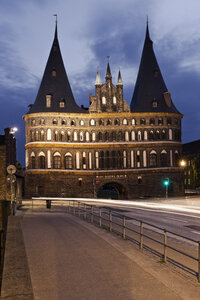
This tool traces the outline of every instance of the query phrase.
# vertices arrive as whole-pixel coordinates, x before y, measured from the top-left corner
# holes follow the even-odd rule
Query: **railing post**
[[[73,212],[75,216],[75,201],[73,199]]]
[[[84,219],[86,220],[87,215],[86,217],[87,210],[86,209],[86,204],[84,202]]]
[[[164,249],[163,262],[165,262],[166,264],[167,259],[166,255],[167,241],[167,233],[165,229],[164,231]]]
[[[143,249],[143,223],[144,222],[140,221],[140,249]]]
[[[99,208],[99,227],[103,226],[102,225],[102,221],[101,223],[102,220],[101,219],[101,208]]]
[[[93,223],[93,206],[91,206],[91,223]]]
[[[78,202],[78,215],[80,218],[80,202]]]
[[[198,282],[200,282],[200,240],[198,243]]]
[[[111,233],[112,231],[112,212],[110,209],[109,214],[109,229]]]
[[[124,241],[126,237],[125,231],[126,227],[126,220],[124,215],[123,217],[123,237]]]

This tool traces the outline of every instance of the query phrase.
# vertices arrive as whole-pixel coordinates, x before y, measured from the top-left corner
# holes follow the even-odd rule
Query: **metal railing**
[[[138,245],[140,250],[146,250],[159,257],[164,264],[168,262],[178,267],[196,277],[199,283],[200,281],[200,240],[198,242],[194,240],[164,229],[160,227],[138,219],[126,216],[117,212],[118,209],[112,209],[100,206],[93,205],[78,201],[79,200],[67,200],[69,201],[64,201],[67,212],[79,217],[91,223],[121,236],[124,240],[128,240]],[[55,209],[61,207],[61,202],[58,204],[56,200],[50,200],[50,209],[52,204]],[[187,242],[187,247],[186,245],[182,242]],[[195,251],[197,255],[193,255]],[[190,246],[189,248],[188,242]],[[33,210],[33,203],[32,208]]]

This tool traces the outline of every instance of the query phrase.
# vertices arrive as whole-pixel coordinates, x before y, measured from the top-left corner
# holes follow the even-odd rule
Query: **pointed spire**
[[[120,69],[118,75],[117,87],[119,85],[123,85],[121,74]]]
[[[98,70],[97,73],[96,78],[95,87],[97,85],[101,85],[102,83],[101,84],[100,74]]]
[[[52,15],[56,17],[55,26],[55,30],[54,41],[58,39],[57,30],[57,22],[58,24],[57,18],[57,14]]]
[[[63,61],[57,36],[57,15],[56,18],[55,34],[52,46],[40,86],[35,102],[30,109],[29,113],[47,112],[82,113],[86,113],[87,111],[82,109],[76,104],[67,75]],[[46,99],[47,95],[51,95],[52,100],[51,103],[51,107],[47,107],[46,103]],[[64,101],[64,106],[59,104]]]
[[[107,56],[108,60],[107,67],[106,75],[106,79],[111,79],[112,77],[110,68],[109,61],[110,56]]]
[[[166,101],[166,96],[165,96],[168,91],[161,73],[155,54],[153,48],[153,43],[151,39],[150,39],[148,23],[147,21],[145,40],[138,74],[132,99],[130,107],[131,107],[131,111],[138,112],[170,112],[179,113],[173,103],[169,106]]]

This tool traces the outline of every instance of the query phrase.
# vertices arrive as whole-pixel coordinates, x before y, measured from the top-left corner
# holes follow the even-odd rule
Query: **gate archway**
[[[97,193],[97,198],[112,199],[127,199],[127,193],[123,185],[120,184],[116,182],[108,182],[110,183],[106,183],[100,187]]]

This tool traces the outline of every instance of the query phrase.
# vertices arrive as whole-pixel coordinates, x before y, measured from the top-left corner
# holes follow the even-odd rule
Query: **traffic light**
[[[165,186],[169,186],[169,179],[168,178],[163,181],[163,182]]]

